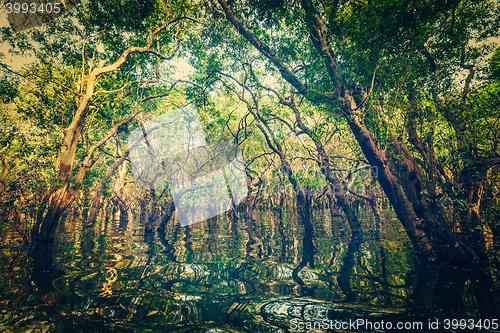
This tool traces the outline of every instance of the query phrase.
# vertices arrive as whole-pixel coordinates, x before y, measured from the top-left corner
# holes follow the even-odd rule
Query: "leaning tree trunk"
[[[33,238],[39,241],[52,241],[64,211],[69,207],[74,200],[87,171],[91,169],[100,156],[93,152],[106,143],[117,131],[123,125],[127,123],[139,113],[140,109],[130,114],[110,129],[103,139],[93,145],[87,150],[87,154],[78,172],[74,172],[76,152],[80,136],[85,125],[85,121],[89,111],[89,106],[93,96],[98,76],[119,70],[131,53],[156,53],[150,49],[156,36],[168,26],[185,18],[179,17],[174,19],[158,28],[152,34],[145,47],[131,47],[125,50],[115,62],[103,68],[105,61],[101,61],[96,68],[90,70],[86,76],[82,74],[82,78],[77,85],[75,95],[80,95],[83,86],[85,90],[80,99],[76,101],[77,106],[70,125],[63,132],[63,140],[59,154],[59,180],[62,185],[55,190],[50,199],[47,211],[43,219],[32,231]],[[169,93],[142,98],[140,102],[166,95]],[[125,158],[125,153],[120,165]]]
[[[55,234],[58,224],[66,210],[76,197],[76,190],[69,190],[67,185],[58,188],[50,197],[47,210],[44,217],[38,221],[33,229],[31,234],[34,241],[39,241],[43,242],[47,241],[50,242],[54,240]]]

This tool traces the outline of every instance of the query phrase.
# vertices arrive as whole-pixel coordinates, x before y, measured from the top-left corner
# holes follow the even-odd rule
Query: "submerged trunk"
[[[103,187],[102,183],[99,183],[96,188],[89,215],[86,224],[86,230],[87,234],[94,233],[95,223],[95,222],[100,211],[102,207],[102,203],[101,199],[103,188]]]
[[[487,254],[485,232],[485,226],[480,214],[480,206],[483,194],[484,187],[483,183],[487,176],[487,166],[483,162],[464,169],[460,175],[460,179],[463,187],[459,197],[463,203],[462,207],[458,207],[460,228],[461,228],[459,235],[461,244],[463,244],[471,258],[478,262],[487,260]]]
[[[358,295],[352,290],[351,281],[352,276],[354,267],[356,263],[356,260],[359,256],[358,252],[362,243],[362,237],[354,233],[350,241],[347,245],[347,250],[345,255],[343,259],[343,263],[339,270],[339,274],[337,278],[338,283],[339,287],[345,295],[344,302],[353,302],[357,300]]]
[[[357,109],[351,96],[346,94],[345,99],[351,101],[350,106],[346,108],[346,113],[348,112],[346,119],[365,156],[372,166],[377,168],[378,176],[378,181],[392,205],[397,216],[404,228],[421,262],[426,263],[435,263],[439,260],[436,254],[435,247],[425,233],[426,228],[422,221],[417,215],[412,204],[398,181],[394,176],[389,168],[389,162],[385,156],[383,151],[376,147],[376,145],[370,133],[364,125],[359,121],[358,117],[352,114],[350,110]]]
[[[84,190],[83,206],[82,213],[81,218],[82,216],[82,221],[86,221],[87,219],[90,208],[90,189],[89,187],[85,187]]]
[[[74,201],[76,192],[68,189],[68,186],[61,186],[50,197],[47,210],[44,217],[40,219],[32,230],[32,238],[34,241],[47,242],[53,242],[57,228],[62,217],[69,205]]]
[[[299,129],[306,133],[310,139],[314,142],[316,149],[320,159],[319,166],[322,173],[325,178],[329,183],[337,203],[345,214],[351,230],[352,234],[360,234],[362,231],[360,222],[350,203],[349,203],[345,194],[348,185],[344,181],[344,180],[336,176],[331,167],[331,162],[329,154],[326,151],[320,139],[315,135],[314,135],[309,127],[305,125],[299,111],[296,106],[293,94],[290,102],[280,98],[281,103],[290,107],[294,112],[297,125]]]

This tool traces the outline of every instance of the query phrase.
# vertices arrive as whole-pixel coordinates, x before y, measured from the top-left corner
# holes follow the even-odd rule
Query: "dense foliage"
[[[497,264],[500,247],[499,191],[500,139],[500,90],[499,5],[492,1],[411,1],[391,0],[369,1],[214,1],[189,3],[185,1],[99,1],[82,3],[61,17],[41,27],[17,33],[3,27],[2,39],[18,54],[32,54],[36,60],[17,70],[2,64],[1,93],[2,141],[1,207],[2,224],[17,223],[28,239],[51,242],[59,225],[76,209],[91,231],[103,206],[141,213],[146,230],[160,228],[174,208],[168,191],[142,190],[134,184],[128,156],[127,136],[133,128],[160,114],[191,104],[196,105],[209,142],[234,142],[243,151],[250,193],[243,205],[249,215],[259,205],[278,208],[285,202],[294,202],[307,231],[311,208],[327,205],[335,215],[340,210],[348,222],[353,236],[374,225],[360,225],[357,215],[360,203],[380,218],[381,209],[394,210],[421,262],[458,265]],[[172,59],[188,60],[195,70],[190,76],[179,80],[171,64]]]

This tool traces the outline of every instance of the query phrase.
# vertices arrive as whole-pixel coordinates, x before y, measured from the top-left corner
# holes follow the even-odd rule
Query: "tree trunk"
[[[130,54],[137,53],[150,53],[155,36],[169,25],[176,22],[182,18],[177,18],[155,30],[149,40],[145,47],[131,47],[125,50],[116,61],[107,66],[103,67],[104,61],[101,61],[97,67],[89,71],[85,79],[78,83],[78,90],[85,86],[85,90],[80,99],[76,99],[77,106],[70,124],[63,132],[63,140],[59,153],[59,180],[63,185],[57,189],[51,198],[47,212],[45,217],[32,233],[36,240],[45,241],[53,241],[55,232],[65,210],[73,201],[82,183],[87,171],[91,169],[99,157],[99,155],[93,156],[94,151],[99,147],[106,143],[120,127],[128,122],[140,112],[140,109],[131,114],[111,128],[103,139],[91,146],[87,151],[87,155],[77,173],[75,175],[74,168],[77,148],[80,136],[85,125],[85,121],[89,110],[89,106],[93,96],[98,77],[103,74],[119,70]],[[123,154],[121,159],[107,170],[118,167],[124,160],[127,154]],[[140,101],[145,101],[159,96],[147,97]]]
[[[281,104],[286,105],[292,109],[295,115],[296,123],[300,130],[307,134],[309,138],[313,141],[320,159],[319,166],[321,171],[325,178],[329,183],[335,197],[337,203],[341,208],[345,214],[350,227],[352,234],[360,234],[362,231],[360,222],[356,214],[347,199],[345,193],[347,186],[344,181],[335,175],[330,165],[331,164],[330,157],[326,151],[322,143],[303,122],[299,110],[297,109],[293,95],[291,96],[290,101],[284,99],[278,95],[280,99]]]
[[[90,208],[90,189],[89,187],[85,187],[84,190],[83,206],[82,213],[82,221],[86,221],[88,217],[88,215]]]
[[[377,168],[379,183],[390,201],[412,244],[421,262],[426,263],[437,263],[438,259],[434,247],[425,234],[425,228],[421,220],[416,214],[414,208],[396,178],[394,177],[389,168],[389,162],[384,155],[383,151],[377,148],[369,132],[366,128],[359,120],[357,116],[351,114],[351,110],[356,109],[354,101],[350,95],[346,94],[344,100],[351,101],[350,106],[344,106],[345,113],[347,113],[346,119],[365,156],[371,165]]]
[[[99,183],[96,188],[91,208],[86,224],[86,233],[89,234],[94,234],[95,222],[100,211],[102,207],[102,203],[101,199],[103,188],[103,184]]]
[[[485,164],[481,163],[476,164],[465,168],[460,175],[461,184],[464,184],[459,197],[462,203],[464,203],[465,207],[457,207],[460,218],[460,230],[459,235],[461,244],[464,244],[469,256],[478,263],[487,260],[487,252],[484,226],[480,213],[480,206],[484,188],[483,181],[487,176],[487,168]]]
[[[45,241],[52,242],[54,239],[56,231],[62,216],[69,205],[74,201],[76,194],[75,190],[68,190],[68,185],[58,188],[51,196],[49,200],[47,212],[41,221],[35,225],[32,231],[32,238],[34,241],[47,242]]]

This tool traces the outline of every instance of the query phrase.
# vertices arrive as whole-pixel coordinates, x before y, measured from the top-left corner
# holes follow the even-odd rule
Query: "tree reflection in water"
[[[369,215],[362,223],[365,233],[338,239],[329,212],[312,210],[310,220],[299,220],[296,215],[275,211],[255,211],[251,217],[243,213],[224,216],[184,228],[180,228],[174,217],[159,224],[156,230],[145,234],[140,219],[109,221],[110,228],[100,228],[101,234],[93,238],[84,233],[85,225],[78,221],[68,222],[55,246],[35,244],[31,250],[19,242],[20,236],[11,230],[4,232],[1,259],[1,327],[9,332],[39,331],[72,332],[142,331],[167,332],[280,332],[290,330],[290,320],[309,321],[379,318],[387,320],[404,320],[442,318],[499,318],[498,289],[492,272],[446,270],[415,266],[403,232],[387,234],[379,228],[372,234]],[[392,223],[391,216],[384,216],[384,223]]]

